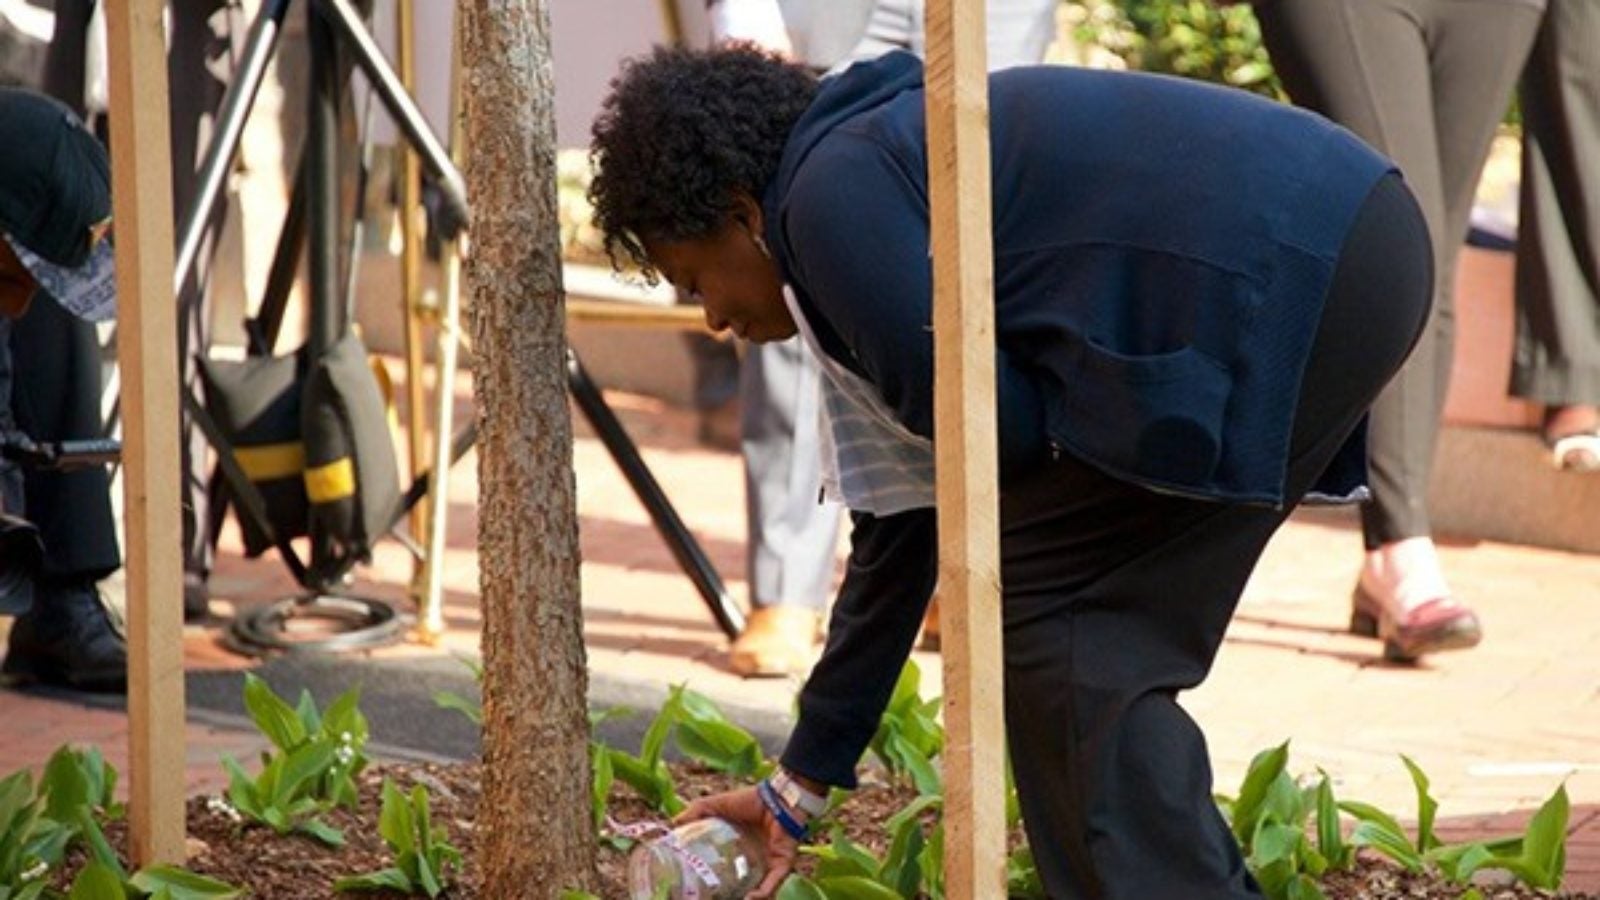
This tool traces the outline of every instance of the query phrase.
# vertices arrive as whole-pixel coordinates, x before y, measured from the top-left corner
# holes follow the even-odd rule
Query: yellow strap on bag
[[[353,464],[351,458],[347,456],[321,466],[305,469],[304,478],[307,496],[313,504],[329,503],[353,496],[355,492],[355,477]]]
[[[234,449],[234,457],[251,482],[266,482],[298,475],[305,469],[305,454],[303,442],[294,441],[254,446],[241,446]]]

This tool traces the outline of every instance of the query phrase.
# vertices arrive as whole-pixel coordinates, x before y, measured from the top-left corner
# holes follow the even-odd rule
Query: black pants
[[[1590,0],[1552,0],[1524,74],[1521,91],[1524,129],[1516,291],[1517,331],[1511,390],[1520,396],[1551,404],[1600,404],[1600,78],[1600,4]]]
[[[1274,66],[1295,103],[1321,113],[1351,130],[1397,163],[1419,201],[1432,235],[1436,278],[1433,315],[1413,356],[1373,408],[1370,442],[1374,502],[1362,511],[1367,548],[1431,533],[1426,498],[1454,351],[1453,272],[1458,249],[1466,234],[1473,196],[1493,133],[1509,102],[1511,90],[1539,23],[1539,5],[1518,0],[1267,0],[1256,6],[1263,37]]]
[[[91,439],[105,435],[101,415],[101,370],[98,340],[94,326],[73,317],[47,296],[38,295],[23,318],[11,323],[10,348],[14,369],[9,401],[16,425],[29,436],[40,441]],[[42,574],[49,578],[74,581],[99,581],[121,566],[108,472],[102,465],[66,472],[27,472],[24,476],[26,517],[38,527],[45,549]]]
[[[1212,779],[1203,735],[1174,698],[1205,678],[1244,585],[1269,538],[1288,515],[1288,509],[1201,501],[1149,492],[1067,459],[1007,487],[1001,502],[1007,729],[1026,830],[1045,886],[1052,897],[1208,900],[1256,895],[1234,840],[1212,801]],[[1427,315],[1431,285],[1430,249],[1423,219],[1402,181],[1389,175],[1370,194],[1342,251],[1302,386],[1288,472],[1289,507],[1312,485],[1411,348]]]

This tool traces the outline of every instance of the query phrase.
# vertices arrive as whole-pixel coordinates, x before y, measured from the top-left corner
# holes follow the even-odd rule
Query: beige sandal
[[[804,673],[815,662],[819,615],[813,610],[797,606],[774,605],[755,608],[742,632],[730,647],[730,668],[739,675],[749,677],[777,677]]]

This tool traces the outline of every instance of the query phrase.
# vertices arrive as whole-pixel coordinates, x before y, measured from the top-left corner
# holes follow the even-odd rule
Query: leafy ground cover
[[[116,773],[94,749],[61,748],[36,783],[26,770],[0,780],[0,900],[203,900],[207,898],[478,897],[481,881],[473,860],[481,771],[475,764],[371,766],[363,751],[369,732],[354,689],[319,710],[307,693],[293,707],[253,677],[246,677],[245,705],[273,748],[248,766],[226,759],[230,784],[225,796],[197,797],[188,802],[188,866],[133,870],[126,858],[125,810],[115,800]],[[1268,900],[1495,900],[1586,895],[1556,893],[1564,874],[1569,804],[1564,786],[1558,786],[1518,835],[1445,844],[1434,829],[1439,810],[1422,767],[1401,755],[1416,792],[1414,821],[1337,793],[1326,772],[1291,775],[1287,742],[1259,753],[1234,794],[1218,794],[1217,803]],[[873,740],[864,786],[848,797],[837,791],[778,900],[944,900],[941,754],[944,742],[938,701],[921,697],[917,668],[908,663]],[[751,734],[728,720],[710,700],[679,685],[651,719],[636,752],[592,741],[593,785],[590,811],[600,843],[600,899],[624,897],[629,826],[671,818],[688,800],[762,778],[774,765]],[[1007,784],[1008,890],[1014,897],[1043,897],[1013,789]],[[475,700],[441,695],[439,704],[480,720]],[[596,724],[627,710],[594,713]],[[595,895],[573,891],[566,900],[587,900]]]
[[[392,891],[341,895],[332,890],[336,879],[390,866],[391,855],[371,824],[377,820],[382,782],[387,777],[404,792],[419,784],[429,792],[434,823],[445,828],[451,843],[467,856],[467,864],[441,896],[461,900],[479,897],[479,878],[471,862],[481,774],[477,765],[383,765],[370,767],[358,777],[358,802],[354,809],[340,808],[324,816],[329,825],[342,829],[347,838],[343,848],[330,847],[305,834],[278,835],[269,825],[236,820],[216,798],[194,797],[187,807],[192,856],[187,865],[194,871],[249,890],[246,896],[287,900],[364,896],[386,900],[410,895]],[[1435,876],[1411,875],[1374,854],[1362,854],[1352,871],[1326,877],[1320,885],[1329,900],[1459,900],[1465,891]],[[889,848],[883,823],[917,796],[914,787],[869,783],[834,815],[847,836],[881,857]],[[690,798],[732,786],[738,780],[691,763],[670,765],[683,797]],[[609,844],[601,848],[601,897],[625,898],[625,852]],[[625,784],[613,788],[608,811],[618,821],[637,821],[658,816],[646,801]],[[1509,886],[1479,888],[1484,900],[1524,900],[1555,897],[1595,900],[1594,895],[1566,894]],[[113,846],[123,846],[125,826],[115,822],[106,832]],[[63,886],[83,860],[83,854],[76,854],[61,873]],[[817,862],[813,858],[802,862],[802,870],[815,874]]]

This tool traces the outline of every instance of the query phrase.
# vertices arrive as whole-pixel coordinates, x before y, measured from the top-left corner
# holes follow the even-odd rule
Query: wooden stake
[[[1004,898],[1005,870],[1003,671],[1000,618],[992,260],[990,167],[984,0],[928,0],[926,16],[926,99],[934,290],[936,456],[946,748],[945,843],[946,893],[953,898]]]
[[[176,305],[172,289],[174,263],[167,69],[162,0],[124,0],[107,4],[116,268],[119,309],[118,355],[122,381],[129,668],[128,685],[131,853],[137,866],[184,860],[184,695],[182,644],[179,407]]]

